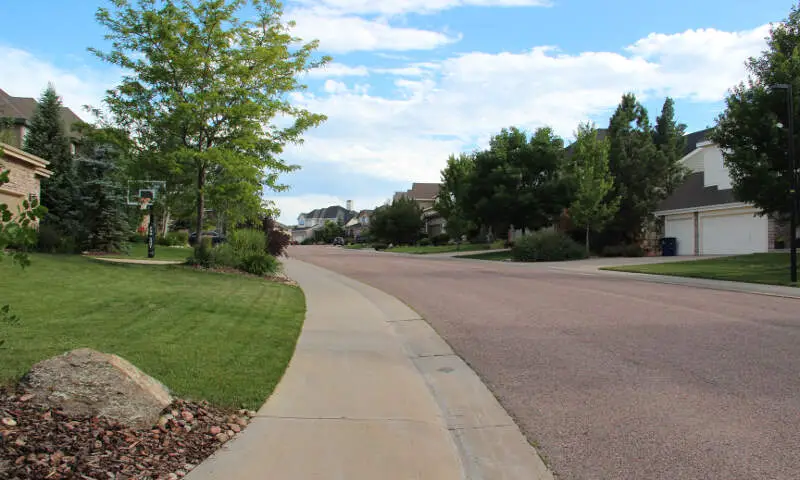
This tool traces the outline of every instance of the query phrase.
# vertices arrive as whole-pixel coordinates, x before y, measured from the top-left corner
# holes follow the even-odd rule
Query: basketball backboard
[[[148,204],[155,202],[158,197],[163,194],[166,188],[166,181],[144,180],[129,180],[128,184],[126,202],[129,205],[137,205],[141,206],[143,203]]]

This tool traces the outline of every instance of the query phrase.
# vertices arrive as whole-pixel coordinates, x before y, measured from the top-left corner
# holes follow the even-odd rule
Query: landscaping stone
[[[59,356],[45,360],[33,366],[23,379],[20,385],[28,394],[34,394],[36,401],[60,410],[69,415],[104,417],[131,427],[143,427],[155,424],[159,420],[160,412],[171,403],[172,399],[166,387],[156,380],[148,376],[129,362],[115,355],[107,354],[84,348],[71,351]]]

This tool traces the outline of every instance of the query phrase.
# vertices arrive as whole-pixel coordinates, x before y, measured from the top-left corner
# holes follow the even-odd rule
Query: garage
[[[700,233],[700,253],[704,255],[725,254],[742,254],[762,252],[768,251],[768,220],[766,216],[754,216],[752,209],[744,212],[731,213],[727,212],[701,212],[699,221]]]
[[[665,237],[675,237],[677,240],[677,255],[695,255],[694,242],[695,237],[694,232],[694,219],[692,215],[685,215],[681,216],[668,216],[665,220]]]

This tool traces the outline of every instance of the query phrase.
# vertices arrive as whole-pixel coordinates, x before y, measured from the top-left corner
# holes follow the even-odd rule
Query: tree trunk
[[[590,227],[587,223],[586,230],[585,244],[587,256],[591,255],[590,254]]]
[[[205,170],[205,166],[201,165],[198,170],[197,185],[198,190],[197,193],[197,242],[196,246],[200,246],[202,242],[202,233],[204,218],[204,188],[206,171]]]

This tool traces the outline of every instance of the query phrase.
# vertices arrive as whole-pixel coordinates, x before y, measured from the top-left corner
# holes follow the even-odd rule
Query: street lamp
[[[777,84],[770,87],[773,89],[779,89],[786,90],[787,104],[787,112],[788,118],[787,122],[788,136],[788,152],[791,170],[790,183],[791,216],[790,227],[790,273],[792,283],[797,282],[797,247],[796,236],[798,211],[797,196],[797,169],[794,148],[794,131],[793,118],[794,114],[793,99],[793,89],[791,84]]]

